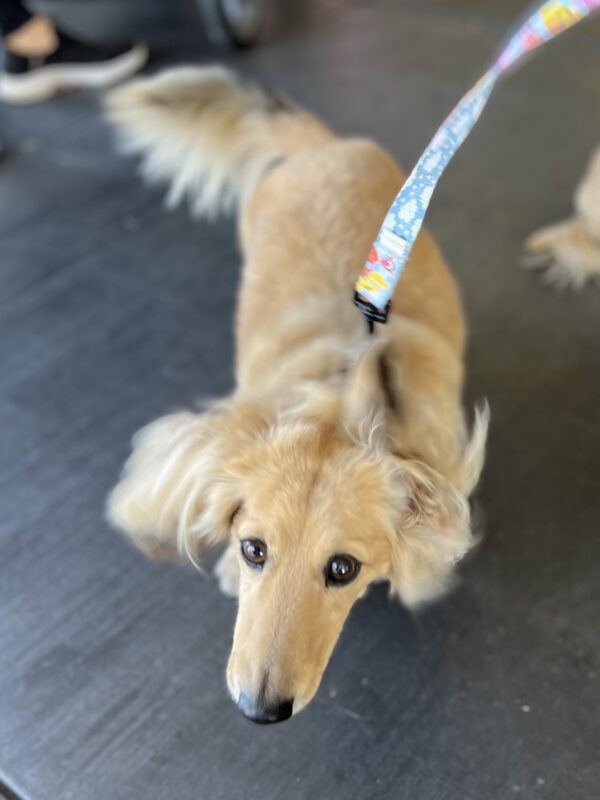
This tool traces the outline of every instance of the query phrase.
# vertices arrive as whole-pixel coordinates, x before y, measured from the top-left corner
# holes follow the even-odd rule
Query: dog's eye
[[[337,586],[346,584],[352,581],[359,574],[361,564],[354,557],[344,554],[332,556],[325,570],[325,574],[326,586],[335,585]]]
[[[241,542],[241,552],[244,559],[249,565],[255,568],[262,568],[265,562],[267,553],[267,547],[265,543],[257,539],[246,539]]]

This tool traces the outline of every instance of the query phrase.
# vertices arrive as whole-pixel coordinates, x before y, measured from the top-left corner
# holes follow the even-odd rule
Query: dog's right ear
[[[195,561],[202,551],[223,541],[228,535],[232,518],[244,499],[241,483],[228,469],[228,463],[268,425],[266,412],[258,407],[231,402],[202,414],[183,412],[162,417],[137,433],[133,440],[133,451],[125,465],[120,481],[110,494],[107,503],[107,517],[110,523],[125,532],[142,551],[153,558],[174,558],[185,555]]]

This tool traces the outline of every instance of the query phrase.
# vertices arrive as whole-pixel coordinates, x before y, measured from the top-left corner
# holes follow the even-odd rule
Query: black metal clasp
[[[374,323],[384,324],[386,323],[391,304],[390,300],[388,302],[383,310],[379,309],[370,302],[365,299],[355,290],[354,297],[354,304],[359,308],[366,318],[369,333],[372,334],[374,330]]]

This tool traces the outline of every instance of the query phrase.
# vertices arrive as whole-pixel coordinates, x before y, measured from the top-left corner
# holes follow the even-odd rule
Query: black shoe
[[[59,32],[59,45],[53,53],[45,57],[29,58],[5,52],[5,70],[0,75],[0,100],[10,103],[19,104],[33,103],[45,100],[64,90],[82,88],[103,88],[119,82],[131,76],[145,65],[148,55],[147,47],[140,45],[121,47],[95,46],[81,43],[64,34]]]

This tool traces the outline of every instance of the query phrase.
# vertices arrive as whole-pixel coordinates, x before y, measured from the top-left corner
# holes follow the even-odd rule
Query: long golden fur
[[[369,338],[362,315],[352,306],[352,287],[383,217],[404,176],[391,157],[370,140],[339,138],[309,113],[272,98],[220,68],[176,70],[120,88],[108,100],[108,113],[119,128],[124,149],[141,155],[147,179],[169,181],[171,202],[187,197],[195,211],[207,214],[238,207],[244,266],[237,318],[237,387],[231,396],[202,413],[177,413],[159,419],[135,435],[132,454],[108,503],[108,518],[150,556],[198,559],[206,548],[226,547],[215,571],[224,592],[239,595],[239,609],[227,677],[231,695],[247,715],[259,722],[276,721],[300,710],[313,697],[350,608],[373,581],[386,580],[402,602],[411,608],[447,590],[454,566],[473,544],[467,499],[478,481],[483,462],[488,417],[486,409],[476,414],[472,432],[468,434],[461,405],[465,328],[456,286],[430,234],[421,233],[399,285],[388,325]],[[334,556],[353,556],[361,565],[354,581],[334,586],[327,578],[328,566]],[[239,547],[244,539],[263,542],[266,558],[259,570],[245,562]]]
[[[573,215],[566,220],[543,227],[530,235],[525,242],[526,257],[523,262],[526,267],[541,268],[545,270],[545,281],[560,288],[581,289],[587,282],[600,278],[600,147],[594,151],[585,172],[576,189],[573,201],[574,208]]]

